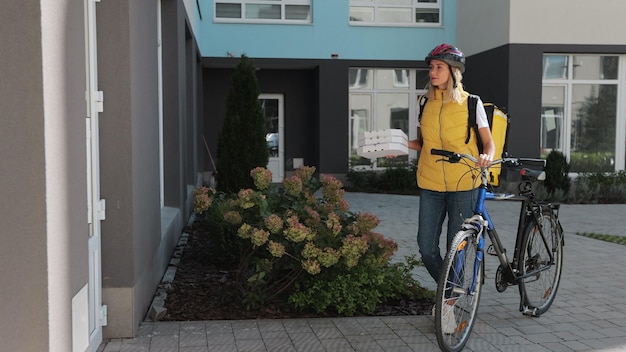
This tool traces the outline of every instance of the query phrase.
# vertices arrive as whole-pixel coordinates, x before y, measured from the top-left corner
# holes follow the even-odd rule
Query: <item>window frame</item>
[[[558,138],[563,142],[560,150],[571,163],[572,147],[572,123],[575,110],[572,106],[573,104],[573,90],[575,86],[582,85],[615,85],[617,90],[616,107],[615,129],[614,170],[612,171],[624,170],[626,165],[626,149],[625,145],[626,137],[626,118],[626,113],[623,111],[625,104],[623,97],[626,92],[626,55],[603,53],[544,53],[542,61],[545,63],[548,56],[562,56],[566,57],[567,66],[564,73],[558,78],[544,78],[547,72],[544,66],[542,70],[542,96],[545,87],[564,87],[565,91],[561,134]],[[585,79],[575,78],[575,72],[576,64],[573,60],[578,56],[595,56],[599,57],[608,56],[613,56],[618,57],[618,70],[616,78],[606,79],[601,78],[589,79]],[[543,124],[543,120],[540,131],[541,136],[544,136]],[[539,147],[542,152],[544,147],[541,143]],[[576,171],[572,171],[572,176],[579,173]],[[544,103],[542,100],[541,104],[542,108]]]
[[[355,8],[368,8],[373,9],[373,20],[371,21],[353,20],[351,15],[349,19],[349,24],[352,26],[382,26],[405,27],[439,27],[443,26],[443,17],[442,2],[445,0],[430,0],[436,2],[422,2],[419,0],[411,0],[411,4],[390,4],[383,2],[386,0],[349,0],[349,9],[351,14],[354,7]],[[376,20],[383,9],[406,9],[411,8],[412,22],[395,22]],[[436,8],[438,15],[438,22],[418,22],[416,18],[416,14],[418,10],[432,10]]]
[[[214,23],[249,23],[286,24],[312,24],[312,0],[218,0],[213,2],[213,8],[214,12],[213,19]],[[246,18],[246,7],[255,5],[280,5],[280,18],[273,19],[253,18]],[[240,18],[218,17],[218,4],[229,4],[240,5]],[[309,10],[307,19],[286,19],[287,13],[286,8],[289,6],[308,6]]]

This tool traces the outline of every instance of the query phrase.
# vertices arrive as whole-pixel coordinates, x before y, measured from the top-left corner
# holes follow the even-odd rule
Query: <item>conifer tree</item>
[[[265,137],[265,118],[258,98],[260,93],[254,61],[242,54],[241,60],[237,66],[231,80],[226,103],[226,114],[222,130],[219,136],[217,152],[217,189],[224,192],[233,193],[246,188],[253,188],[253,181],[249,172],[256,167],[266,167],[269,159],[267,144]]]

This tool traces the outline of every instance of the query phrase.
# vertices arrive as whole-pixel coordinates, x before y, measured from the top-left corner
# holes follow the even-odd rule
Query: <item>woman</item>
[[[441,44],[432,50],[425,59],[430,68],[430,81],[427,87],[427,103],[424,105],[422,115],[418,122],[418,138],[409,142],[409,148],[423,151],[420,155],[418,164],[417,179],[420,190],[419,225],[417,239],[420,253],[426,268],[434,280],[438,281],[443,263],[439,245],[444,219],[448,216],[447,231],[447,245],[449,246],[454,235],[459,229],[464,219],[473,215],[477,183],[467,172],[467,167],[460,164],[438,162],[439,156],[431,155],[431,149],[441,149],[473,155],[478,158],[477,166],[482,167],[488,166],[492,160],[495,148],[482,101],[478,100],[476,111],[476,119],[483,146],[483,153],[479,154],[474,129],[471,129],[470,140],[466,143],[468,128],[468,93],[462,88],[462,74],[465,70],[465,58],[460,50],[451,45]]]

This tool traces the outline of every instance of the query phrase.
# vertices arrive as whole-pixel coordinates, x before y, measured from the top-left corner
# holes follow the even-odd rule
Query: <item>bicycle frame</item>
[[[474,216],[466,221],[474,226],[478,231],[479,235],[477,239],[477,257],[474,266],[474,270],[473,281],[470,287],[470,292],[474,292],[480,261],[484,260],[485,246],[485,239],[484,233],[486,232],[492,244],[494,252],[498,258],[500,263],[504,269],[503,274],[506,282],[513,285],[517,284],[519,280],[532,276],[538,273],[549,269],[554,260],[551,250],[547,251],[550,258],[550,264],[541,267],[521,275],[516,268],[518,257],[518,250],[522,245],[522,232],[532,216],[537,223],[541,217],[543,210],[554,211],[554,205],[550,203],[540,204],[533,201],[531,196],[525,195],[521,198],[515,198],[515,200],[520,200],[521,204],[516,239],[513,261],[510,261],[506,254],[506,250],[503,245],[492,221],[486,206],[485,201],[489,199],[495,199],[494,195],[487,192],[487,177],[484,169],[481,173],[482,182],[478,189],[477,199],[474,210]],[[551,249],[553,245],[548,243],[542,227],[539,227],[539,232],[543,243],[546,248]]]
[[[485,254],[498,256],[499,264],[495,276],[496,289],[500,292],[504,292],[508,286],[517,285],[521,297],[519,309],[524,315],[539,316],[548,310],[555,297],[560,279],[562,264],[562,230],[558,215],[559,204],[537,201],[533,189],[533,182],[545,180],[545,172],[521,167],[521,159],[507,158],[491,161],[490,166],[505,163],[509,166],[519,167],[521,178],[518,196],[508,195],[502,198],[488,191],[489,185],[486,167],[480,169],[480,183],[478,187],[472,216],[464,221],[460,231],[456,233],[444,260],[444,269],[438,283],[435,310],[435,329],[439,346],[443,351],[459,351],[465,346],[475,322],[479,302],[485,278]],[[521,202],[513,255],[510,261],[485,204],[487,199],[508,199]],[[442,161],[457,163],[466,158],[464,164],[470,168],[469,172],[475,178],[477,168],[471,163],[479,163],[475,156],[436,149],[432,149],[430,154],[443,156]],[[487,235],[492,243],[486,250],[485,245]],[[522,159],[535,161],[536,159]]]

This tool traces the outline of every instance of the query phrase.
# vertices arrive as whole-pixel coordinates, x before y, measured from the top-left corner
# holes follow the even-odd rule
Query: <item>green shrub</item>
[[[614,170],[614,153],[604,152],[591,153],[571,152],[570,155],[571,172],[600,172],[598,171],[610,172]]]
[[[566,200],[570,187],[570,182],[569,173],[570,167],[563,153],[555,150],[553,150],[548,155],[546,159],[546,178],[544,185],[549,195],[553,197],[554,200]],[[558,194],[562,198],[564,194],[566,199],[557,199]]]
[[[349,190],[356,192],[401,194],[416,195],[420,193],[416,181],[416,172],[417,168],[416,161],[414,160],[407,165],[406,162],[396,164],[388,163],[390,166],[381,171],[367,170],[358,170],[351,167],[348,172],[346,177],[349,184]]]
[[[372,231],[378,224],[378,219],[370,213],[351,213],[343,196],[344,192],[342,183],[331,176],[321,175],[319,179],[313,177],[314,167],[303,167],[296,170],[294,176],[287,178],[279,185],[271,183],[271,171],[258,167],[250,171],[255,189],[243,189],[235,194],[228,194],[204,187],[195,191],[194,203],[196,212],[204,217],[209,236],[215,236],[216,252],[208,255],[220,255],[238,268],[236,278],[244,301],[250,309],[262,307],[272,300],[285,297],[298,309],[332,310],[348,315],[358,312],[371,314],[377,304],[396,296],[414,292],[418,284],[398,266],[390,264],[390,260],[397,247],[396,243]]]
[[[380,176],[378,181],[380,189],[391,191],[402,194],[413,193],[417,190],[416,177],[415,169],[403,167],[393,167],[385,170]]]
[[[412,270],[420,264],[414,260],[407,259],[407,263],[376,263],[376,258],[371,256],[363,260],[368,265],[360,265],[348,271],[339,269],[326,271],[319,277],[307,277],[300,285],[299,290],[289,297],[289,301],[299,308],[312,308],[318,313],[330,310],[349,316],[353,315],[358,312],[373,312],[379,303],[391,299],[409,298],[414,300],[425,297],[425,292],[412,278]]]
[[[574,196],[574,200],[578,203],[602,203],[606,204],[617,203],[626,203],[626,171],[622,170],[618,172],[608,173],[601,172],[583,173],[578,175],[576,182],[576,190]]]
[[[252,188],[252,183],[248,171],[256,167],[267,165],[269,157],[266,139],[265,118],[258,98],[259,94],[259,84],[257,79],[255,66],[252,60],[243,55],[232,77],[226,103],[226,114],[223,126],[218,139],[217,156],[217,173],[216,178],[218,190],[225,192],[237,192],[241,189]]]
[[[352,191],[359,192],[374,193],[378,192],[378,178],[379,172],[371,170],[357,170],[350,168],[347,173],[346,178],[350,185],[350,190]]]

